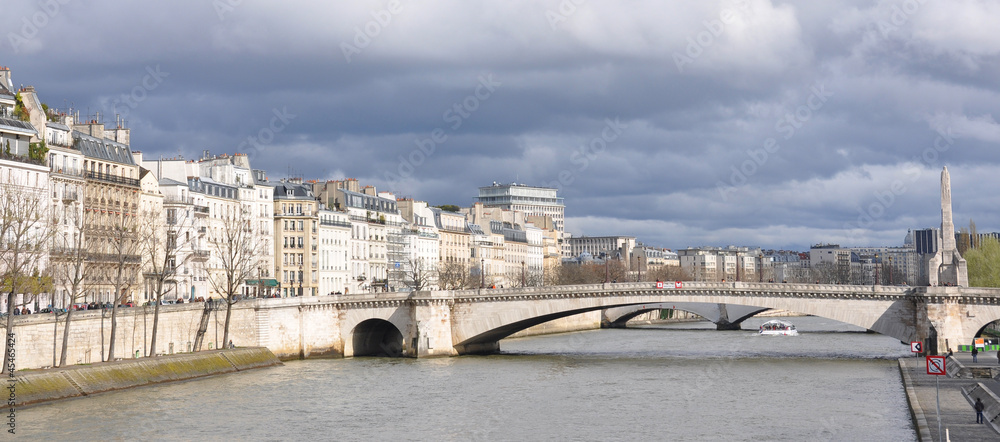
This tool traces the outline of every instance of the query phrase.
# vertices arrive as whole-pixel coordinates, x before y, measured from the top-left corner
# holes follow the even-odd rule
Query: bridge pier
[[[422,358],[455,356],[459,354],[453,344],[452,323],[452,308],[453,300],[441,294],[445,292],[417,292],[411,295],[410,303],[412,317],[406,338],[413,357]]]
[[[734,323],[730,322],[727,320],[720,320],[716,322],[717,330],[721,331],[725,331],[742,330],[740,322]]]
[[[500,349],[499,341],[495,342],[490,342],[461,345],[457,345],[454,347],[458,355],[484,355],[498,353]]]

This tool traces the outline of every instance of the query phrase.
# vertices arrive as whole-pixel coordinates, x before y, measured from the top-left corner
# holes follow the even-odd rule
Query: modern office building
[[[556,188],[537,187],[514,183],[508,184],[499,184],[494,181],[493,185],[479,188],[479,194],[477,201],[481,203],[486,207],[494,207],[513,212],[522,212],[528,215],[547,215],[552,217],[556,230],[564,233],[564,215],[565,209],[563,198],[558,197]]]

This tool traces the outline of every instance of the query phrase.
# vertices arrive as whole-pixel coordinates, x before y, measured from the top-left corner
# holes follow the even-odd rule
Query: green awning
[[[246,285],[251,286],[256,286],[261,284],[265,287],[278,287],[278,281],[275,279],[267,279],[259,280],[253,279],[255,280],[246,280]]]

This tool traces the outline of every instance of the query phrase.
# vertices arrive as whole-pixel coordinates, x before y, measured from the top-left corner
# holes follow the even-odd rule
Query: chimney
[[[9,68],[4,66],[0,66],[0,80],[2,85],[7,88],[12,90],[13,87],[11,79],[11,73]]]

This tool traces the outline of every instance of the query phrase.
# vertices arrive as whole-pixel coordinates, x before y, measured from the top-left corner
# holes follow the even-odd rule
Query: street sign
[[[926,356],[927,370],[927,374],[932,375],[946,375],[946,364],[944,356]]]
[[[985,338],[974,338],[974,343],[975,347],[984,348],[985,348]]]
[[[683,288],[683,282],[681,281],[675,281],[674,285],[675,289],[679,289]]]
[[[922,346],[921,342],[917,341],[914,341],[910,343],[911,352],[916,353],[921,353],[922,351]]]
[[[664,285],[662,281],[657,281],[656,284],[656,288],[659,289],[663,289],[664,287]]]

